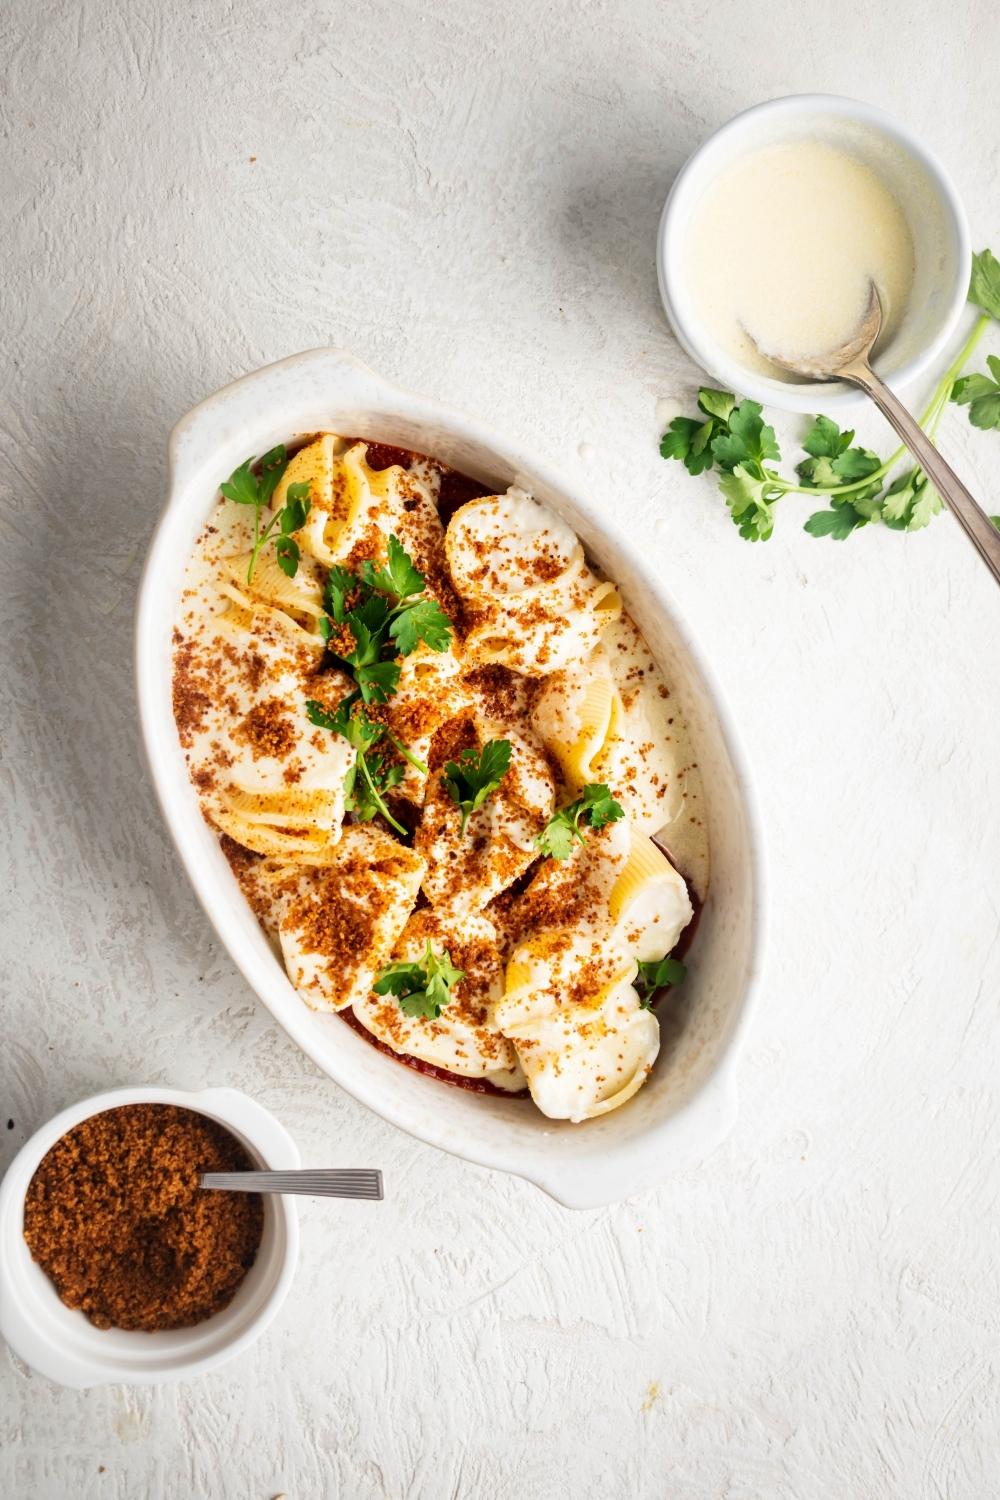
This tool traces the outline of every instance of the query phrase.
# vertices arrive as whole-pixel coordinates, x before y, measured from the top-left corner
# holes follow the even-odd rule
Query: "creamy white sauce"
[[[694,209],[687,237],[684,276],[700,317],[717,344],[747,367],[776,378],[793,379],[759,351],[804,356],[824,354],[843,344],[860,325],[873,279],[884,307],[880,346],[889,342],[898,327],[914,282],[914,251],[910,228],[899,202],[879,175],[858,158],[822,140],[805,138],[760,149],[732,163],[711,183]]]
[[[539,664],[533,660],[499,697],[490,677],[480,682],[460,644],[451,668],[462,692],[453,704],[446,681],[408,681],[420,663],[417,652],[405,660],[396,706],[410,690],[443,706],[441,722],[468,712],[480,739],[509,738],[513,751],[509,774],[462,831],[458,811],[436,771],[411,799],[421,813],[411,852],[377,824],[344,824],[343,781],[354,755],[344,740],[315,728],[303,707],[316,688],[319,638],[264,604],[229,619],[228,578],[245,585],[245,566],[231,563],[252,541],[247,508],[220,502],[189,559],[176,625],[179,719],[184,750],[207,816],[244,848],[269,857],[242,861],[240,880],[305,1003],[324,1009],[353,1008],[355,1018],[390,1049],[515,1092],[527,1082],[539,1107],[552,1118],[584,1119],[618,1106],[641,1086],[658,1055],[659,1025],[634,988],[637,960],[669,952],[693,914],[682,878],[669,867],[635,882],[635,848],[659,829],[692,888],[703,897],[709,873],[700,776],[683,718],[641,634],[627,614],[595,625],[584,617],[588,594],[605,584],[589,570],[576,534],[519,490],[482,504],[486,521],[460,548],[451,537],[452,578],[477,596],[476,562],[489,561],[491,590],[540,600],[541,624],[529,613],[526,630],[563,632],[566,650],[549,653],[550,713],[532,719]],[[318,845],[276,852],[259,847],[258,828],[233,832],[224,820],[235,783],[281,799],[315,788],[338,797]],[[406,1016],[395,997],[374,994],[373,979],[388,958],[418,959],[432,937],[436,951],[450,951],[465,983],[437,1017]],[[555,807],[569,803],[588,779],[609,783],[625,817],[585,836],[564,862],[539,858],[536,839]],[[588,734],[594,741],[586,774],[562,785],[543,750],[547,734],[574,742]],[[506,968],[515,947],[549,956],[527,992],[511,990]],[[305,548],[295,586],[318,593],[326,571]],[[338,934],[365,915],[370,919],[364,944],[346,949]],[[270,807],[275,824],[266,837],[300,838],[281,806]],[[534,866],[530,885],[505,906],[498,898]],[[594,716],[591,691],[600,679],[607,712]],[[246,727],[261,707],[269,708],[260,738]],[[416,524],[414,511],[396,508],[392,525]],[[585,599],[575,613],[573,588],[583,578]],[[291,746],[270,737],[279,718]],[[519,664],[522,644],[513,639],[509,648]],[[545,566],[529,567],[533,547]]]

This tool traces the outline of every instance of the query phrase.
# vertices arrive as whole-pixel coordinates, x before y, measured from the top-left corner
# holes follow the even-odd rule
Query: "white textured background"
[[[651,248],[660,205],[677,167],[708,130],[759,98],[818,87],[880,101],[933,143],[958,181],[979,243],[1000,244],[996,85],[1000,32],[995,5],[902,0],[579,3],[264,0],[9,0],[0,13],[3,332],[0,377],[3,945],[0,1135],[4,1163],[37,1124],[80,1095],[126,1081],[242,1084],[286,1120],[308,1161],[382,1165],[390,1191],[383,1208],[306,1203],[299,1279],[277,1325],[249,1355],[200,1383],[150,1390],[61,1391],[0,1354],[0,1494],[7,1500],[380,1497],[613,1500],[978,1500],[1000,1489],[998,948],[1000,596],[948,517],[913,538],[869,530],[836,545],[801,532],[808,505],[790,498],[769,545],[743,544],[712,487],[657,458],[656,399],[688,400],[698,380],[667,334],[656,300]],[[215,942],[170,850],[140,764],[131,685],[130,624],[140,562],[163,494],[165,436],[178,414],[238,373],[325,341],[346,345],[389,376],[488,419],[605,493],[610,522],[639,531],[727,684],[761,778],[773,868],[769,976],[742,1068],[742,1113],[734,1136],[703,1165],[629,1205],[574,1216],[519,1182],[464,1166],[386,1127],[317,1074],[262,1011]],[[942,442],[970,483],[1000,511],[1000,435],[976,433],[952,410]]]

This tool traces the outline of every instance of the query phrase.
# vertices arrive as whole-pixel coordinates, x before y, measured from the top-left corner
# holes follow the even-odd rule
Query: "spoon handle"
[[[303,1170],[219,1172],[202,1174],[200,1184],[201,1188],[253,1193],[286,1193],[380,1201],[383,1197],[382,1173],[375,1169],[301,1169]]]
[[[901,402],[874,372],[864,359],[837,371],[840,377],[852,381],[867,392],[904,442],[939,494],[949,507],[999,584],[1000,580],[1000,532]]]

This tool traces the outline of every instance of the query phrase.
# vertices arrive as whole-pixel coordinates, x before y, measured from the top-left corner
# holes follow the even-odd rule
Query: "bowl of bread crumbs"
[[[40,1373],[66,1386],[83,1387],[115,1381],[149,1384],[192,1376],[219,1365],[257,1339],[279,1309],[293,1277],[298,1251],[298,1226],[292,1197],[202,1191],[198,1184],[202,1171],[297,1168],[300,1153],[284,1127],[258,1103],[235,1089],[212,1089],[193,1094],[165,1088],[125,1088],[87,1099],[56,1116],[27,1142],[9,1168],[0,1191],[0,1331],[17,1354]]]

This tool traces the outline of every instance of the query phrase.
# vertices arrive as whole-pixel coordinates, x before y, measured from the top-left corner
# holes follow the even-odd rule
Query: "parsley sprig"
[[[1000,262],[988,247],[973,256],[968,300],[996,321],[1000,321]]]
[[[920,467],[910,466],[890,478],[906,451],[902,445],[885,460],[867,448],[854,445],[854,431],[843,432],[829,417],[818,415],[802,440],[806,456],[796,467],[796,479],[789,479],[773,466],[782,459],[774,430],[765,420],[760,404],[709,387],[698,391],[698,417],[675,417],[661,439],[661,456],[681,461],[693,476],[718,468],[719,488],[743,539],[767,540],[773,532],[775,503],[790,493],[824,496],[829,506],[810,515],[803,528],[812,535],[842,540],[866,524],[880,522],[894,530],[921,530],[943,506]],[[968,299],[982,312],[959,354],[942,377],[919,422],[932,438],[949,400],[968,405],[974,426],[1000,429],[1000,358],[988,358],[992,379],[983,375],[959,377],[990,320],[1000,321],[1000,264],[988,249],[974,256]]]
[[[438,957],[428,940],[423,958],[418,961],[395,961],[384,967],[374,985],[375,994],[394,994],[403,1013],[408,1016],[434,1019],[440,1016],[442,1008],[451,1000],[451,988],[464,977],[464,971],[453,966],[447,949]]]
[[[324,588],[324,614],[318,626],[335,660],[351,677],[355,688],[332,714],[313,699],[305,704],[310,721],[343,737],[356,749],[356,760],[345,780],[346,807],[365,822],[379,813],[404,837],[407,830],[391,815],[383,796],[404,778],[404,767],[386,764],[384,755],[370,755],[371,747],[383,737],[420,773],[427,775],[428,767],[382,723],[372,722],[364,707],[386,704],[397,690],[400,676],[399,655],[409,655],[422,640],[434,651],[446,650],[451,640],[451,623],[435,600],[424,597],[425,580],[395,535],[388,539],[388,558],[383,566],[366,560],[357,574],[337,565],[331,568]],[[345,629],[353,644],[348,651],[342,635]]]
[[[329,643],[336,638],[334,627],[346,627],[354,642],[352,650],[329,649],[351,676],[365,703],[385,704],[398,688],[400,676],[399,656],[408,656],[422,643],[435,652],[445,652],[452,640],[451,622],[437,601],[425,595],[425,580],[395,535],[388,539],[388,557],[385,565],[363,562],[359,575],[339,566],[331,568],[324,591],[325,616],[320,618],[320,632]]]
[[[370,821],[379,813],[399,833],[406,836],[407,830],[392,815],[384,799],[386,793],[403,780],[404,768],[398,764],[386,765],[384,756],[370,754],[373,745],[388,733],[383,725],[371,721],[356,699],[345,698],[333,714],[315,700],[306,700],[306,713],[312,723],[344,738],[356,750],[356,757],[344,780],[345,806],[363,822]]]
[[[585,839],[584,829],[588,826],[596,831],[624,816],[623,808],[611,795],[607,784],[591,783],[584,787],[581,795],[577,800],[556,812],[536,839],[536,845],[543,854],[561,860],[569,858],[574,842],[584,843]]]
[[[1000,358],[989,354],[986,361],[991,375],[976,373],[956,381],[951,399],[958,404],[969,406],[969,420],[972,425],[984,430],[1000,428]]]
[[[461,832],[464,836],[469,817],[484,804],[488,797],[498,789],[510,769],[512,746],[508,739],[488,741],[479,752],[471,748],[464,749],[456,761],[447,762],[443,770],[443,779],[446,790],[461,812]]]
[[[639,961],[635,986],[644,992],[639,999],[642,1008],[651,1009],[653,997],[657,991],[667,987],[679,985],[686,976],[686,966],[678,960],[667,956],[659,960],[649,961]]]
[[[661,440],[660,450],[662,457],[679,459],[693,476],[710,470],[716,463],[722,472],[719,485],[742,536],[749,540],[768,539],[773,529],[772,503],[783,493],[781,477],[765,464],[781,458],[773,427],[764,422],[760,404],[749,400],[738,402],[732,393],[702,387],[698,397],[701,418],[675,417]]]
[[[293,534],[303,526],[311,508],[308,482],[288,485],[285,504],[272,517],[265,527],[261,529],[262,511],[270,505],[275,491],[288,465],[286,445],[279,444],[260,459],[254,473],[255,458],[248,458],[220,486],[220,493],[234,503],[254,506],[254,537],[247,573],[247,584],[251,583],[260,553],[269,541],[274,540],[278,565],[287,576],[295,577],[300,561],[300,550]]]

